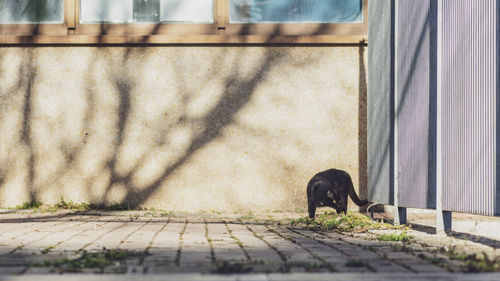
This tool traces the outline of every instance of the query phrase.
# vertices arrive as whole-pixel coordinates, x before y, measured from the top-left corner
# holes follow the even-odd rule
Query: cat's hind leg
[[[309,202],[308,204],[308,208],[309,218],[314,219],[316,210],[316,207],[313,202]]]
[[[340,201],[338,205],[339,205],[340,212],[337,210],[338,213],[345,213],[347,212],[348,200],[348,194],[346,190],[345,192],[341,192],[340,196]]]

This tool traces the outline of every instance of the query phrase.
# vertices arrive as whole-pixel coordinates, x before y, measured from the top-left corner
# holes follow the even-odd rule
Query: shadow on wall
[[[366,87],[364,64],[364,44],[356,46],[304,47],[220,46],[150,47],[139,46],[117,47],[35,47],[5,48],[0,51],[1,92],[0,101],[0,204],[6,206],[38,200],[52,205],[62,197],[68,200],[101,204],[125,204],[131,207],[152,206],[181,210],[293,209],[305,205],[305,185],[310,176],[320,170],[335,166],[350,172],[356,185],[366,186]],[[360,121],[353,113],[360,111]]]

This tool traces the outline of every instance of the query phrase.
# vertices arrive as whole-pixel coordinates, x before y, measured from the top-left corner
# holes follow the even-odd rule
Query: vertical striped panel
[[[397,38],[397,87],[396,94],[398,173],[398,199],[400,207],[429,208],[435,208],[435,155],[436,113],[435,109],[436,101],[436,62],[437,2],[433,0],[399,0],[398,9]]]
[[[368,34],[369,38],[368,59],[368,95],[367,99],[368,129],[368,152],[368,200],[385,204],[393,204],[392,177],[393,164],[392,161],[393,150],[392,143],[392,126],[388,126],[392,121],[393,88],[394,76],[393,64],[394,60],[393,36],[394,20],[393,14],[394,4],[394,0],[368,1],[369,25],[369,29]]]
[[[443,210],[490,215],[495,213],[496,147],[497,92],[496,85],[497,67],[496,38],[497,12],[497,0],[443,0],[442,55],[441,59],[442,65],[442,150]]]
[[[500,81],[500,3],[496,2],[496,13],[495,18],[496,22],[495,41],[495,49],[496,61],[495,69],[496,73],[495,78],[495,100],[496,104],[495,109],[495,117],[494,122],[496,122],[495,127],[496,130],[494,135],[495,141],[495,154],[496,158],[495,165],[496,165],[495,190],[496,195],[495,198],[494,215],[500,216],[500,87],[497,85]]]

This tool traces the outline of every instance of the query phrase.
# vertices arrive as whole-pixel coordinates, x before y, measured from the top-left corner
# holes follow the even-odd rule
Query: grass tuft
[[[334,212],[327,212],[317,216],[314,220],[307,217],[302,217],[298,219],[290,219],[291,226],[297,225],[301,225],[308,228],[319,229],[328,229],[326,230],[335,229],[340,231],[359,232],[364,232],[375,229],[407,229],[407,226],[394,226],[390,224],[374,221],[366,215],[349,211],[347,214],[338,214]]]
[[[23,210],[26,210],[35,209],[35,210],[39,208],[43,205],[43,203],[39,201],[33,201],[29,202],[26,202],[21,205],[18,205],[11,209]]]
[[[395,232],[391,234],[383,234],[378,236],[377,239],[381,241],[398,241],[407,242],[414,238],[414,236],[410,235],[403,231],[404,232],[397,233],[399,232]]]
[[[132,206],[125,204],[120,204],[116,203],[111,205],[101,205],[85,203],[86,202],[79,203],[72,201],[66,201],[62,196],[59,202],[53,205],[46,205],[39,201],[27,202],[23,204],[10,209],[22,210],[47,211],[53,213],[60,210],[83,211],[95,210],[112,211],[147,211],[151,212],[153,216],[171,216],[173,212],[158,208],[152,207],[148,209],[147,208]]]

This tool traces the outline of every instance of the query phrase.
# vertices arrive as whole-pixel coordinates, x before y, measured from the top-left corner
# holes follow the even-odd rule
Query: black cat
[[[314,219],[317,206],[318,207],[327,206],[336,209],[337,213],[345,213],[347,210],[348,196],[350,196],[353,202],[360,206],[370,203],[366,200],[360,200],[354,189],[350,175],[344,171],[336,169],[330,169],[318,173],[312,177],[307,186],[308,207],[309,217]]]

